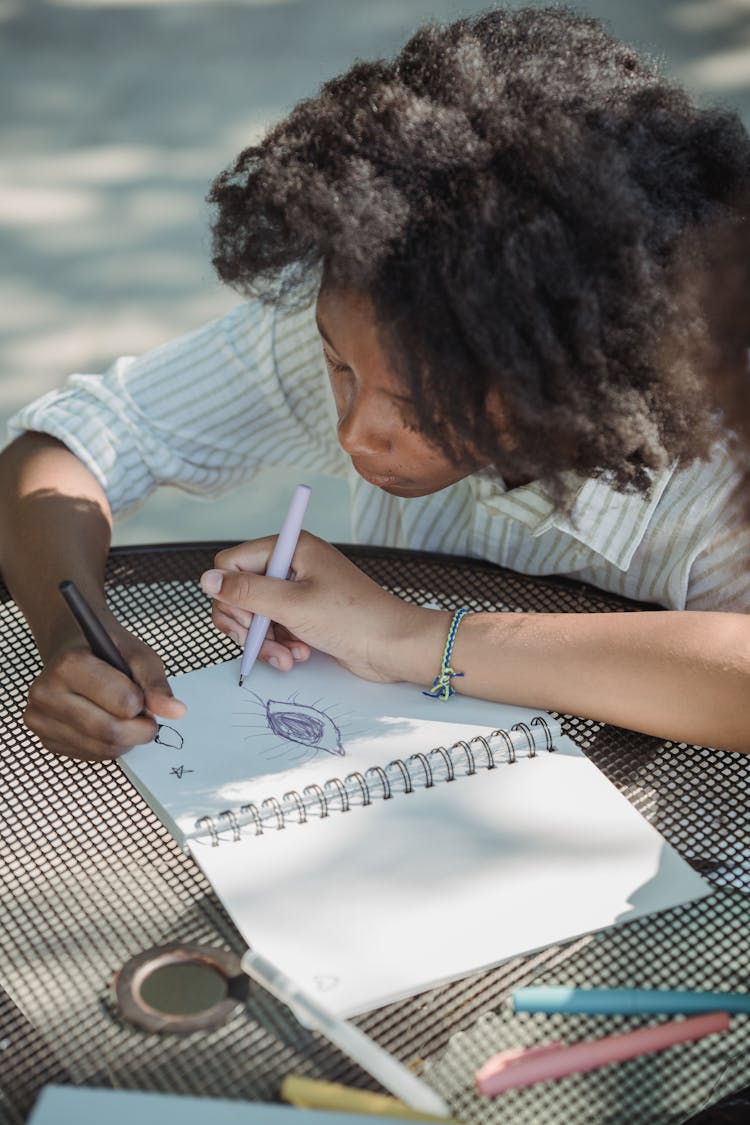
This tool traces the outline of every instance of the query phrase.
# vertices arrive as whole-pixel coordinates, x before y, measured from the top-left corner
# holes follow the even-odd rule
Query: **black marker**
[[[82,594],[73,581],[65,580],[59,584],[58,588],[96,657],[102,660],[137,683],[131,670],[109,635]],[[182,748],[183,737],[175,728],[157,722],[157,728],[153,741],[174,748]],[[161,737],[162,731],[170,731],[179,741],[179,745]],[[144,709],[140,714],[153,719],[150,712]]]
[[[66,580],[59,584],[59,590],[89,644],[94,655],[127,676],[135,682],[133,673],[92,609],[73,581]]]

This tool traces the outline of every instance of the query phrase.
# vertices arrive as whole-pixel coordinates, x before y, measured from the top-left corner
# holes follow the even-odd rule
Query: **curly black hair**
[[[686,346],[671,364],[662,341],[679,330],[685,343],[703,341],[707,328],[699,303],[673,282],[675,256],[688,231],[744,217],[730,202],[750,180],[750,139],[735,113],[699,107],[652,62],[609,35],[597,21],[563,8],[500,10],[417,31],[393,61],[359,62],[300,104],[258,144],[248,148],[212,184],[214,264],[220,276],[242,292],[269,301],[310,301],[319,283],[361,292],[371,299],[385,355],[413,403],[417,425],[429,441],[459,461],[472,451],[505,474],[560,481],[565,469],[589,476],[606,473],[616,488],[647,490],[650,471],[705,455],[722,428],[706,382]],[[485,403],[494,388],[516,434],[515,451],[505,455]],[[701,256],[697,242],[691,254],[698,270]]]
[[[685,336],[678,331],[672,336],[665,335],[664,349],[670,363],[698,362],[723,410],[736,459],[746,472],[745,484],[750,483],[750,296],[750,221],[738,222],[737,215],[750,215],[750,188],[747,189],[729,217],[710,225],[701,227],[685,240],[676,257],[674,273],[676,284],[682,287],[682,300],[686,305],[691,302],[705,321],[707,329],[702,338],[692,341],[695,349],[687,360]],[[746,501],[750,507],[750,490]]]

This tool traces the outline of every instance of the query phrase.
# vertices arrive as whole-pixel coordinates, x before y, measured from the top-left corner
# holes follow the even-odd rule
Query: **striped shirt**
[[[102,375],[72,374],[62,388],[41,397],[11,418],[10,435],[34,429],[57,437],[85,462],[105,489],[114,513],[137,506],[160,484],[171,484],[198,494],[215,495],[248,481],[259,468],[282,464],[349,479],[354,537],[358,542],[480,557],[528,574],[573,576],[609,591],[668,607],[750,611],[750,530],[736,495],[737,473],[727,453],[718,448],[711,460],[655,474],[650,496],[616,493],[604,479],[575,478],[575,499],[568,513],[558,509],[539,481],[507,490],[499,479],[481,472],[424,498],[395,498],[360,479],[336,441],[336,418],[312,310],[292,313],[247,301],[226,316],[138,358],[122,358]]]

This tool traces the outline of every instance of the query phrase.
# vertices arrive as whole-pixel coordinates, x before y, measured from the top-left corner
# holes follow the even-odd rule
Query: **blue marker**
[[[520,988],[512,993],[512,1001],[515,1012],[541,1012],[549,1014],[622,1015],[669,1014],[685,1014],[720,1011],[732,1014],[750,1014],[750,995],[738,993],[632,989],[580,989],[555,985]]]

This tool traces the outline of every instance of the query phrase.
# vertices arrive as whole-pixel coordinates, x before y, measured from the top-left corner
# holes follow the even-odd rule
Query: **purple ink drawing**
[[[321,750],[340,757],[345,754],[341,731],[329,712],[313,704],[300,703],[295,695],[286,700],[263,699],[254,692],[243,689],[256,701],[260,709],[261,730],[258,735],[249,735],[247,738],[275,736],[282,741],[272,748],[271,756],[276,756],[273,751],[278,750],[285,756],[289,753],[290,744],[300,748],[294,756],[297,760],[311,758]]]

